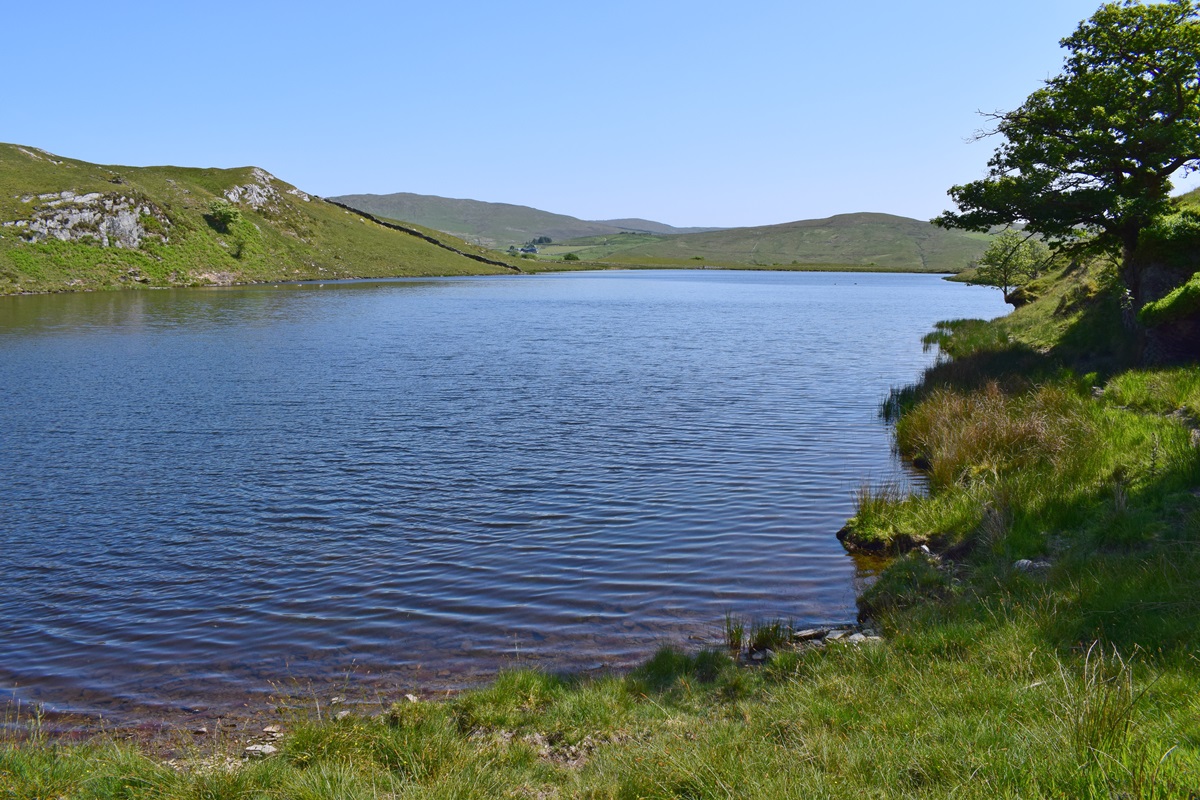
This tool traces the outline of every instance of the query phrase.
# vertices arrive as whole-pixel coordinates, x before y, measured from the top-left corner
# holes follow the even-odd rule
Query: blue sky
[[[994,144],[966,142],[985,122],[975,112],[1012,108],[1063,64],[1058,41],[1098,8],[1097,0],[1009,0],[1002,2],[748,2],[744,4],[642,0],[585,4],[536,2],[260,3],[56,2],[5,33],[10,79],[0,117],[0,139],[100,163],[233,167],[254,164],[319,195],[405,191],[529,205],[584,218],[644,217],[678,225],[754,225],[872,210],[928,219],[946,207],[946,188],[982,176]]]

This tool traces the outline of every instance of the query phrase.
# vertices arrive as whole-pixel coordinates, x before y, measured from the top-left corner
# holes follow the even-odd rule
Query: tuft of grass
[[[731,611],[727,611],[724,618],[723,637],[727,650],[736,657],[742,650],[745,640],[746,628],[744,620],[734,615]]]
[[[790,644],[794,627],[790,620],[776,619],[774,620],[756,620],[751,623],[748,638],[748,648],[751,653],[763,652],[768,650],[777,651]]]
[[[1118,758],[1127,751],[1136,706],[1145,691],[1136,690],[1131,666],[1115,649],[1107,653],[1103,644],[1094,641],[1087,649],[1077,673],[1060,664],[1058,676],[1064,688],[1055,713],[1063,728],[1064,738],[1082,762],[1096,762]]]

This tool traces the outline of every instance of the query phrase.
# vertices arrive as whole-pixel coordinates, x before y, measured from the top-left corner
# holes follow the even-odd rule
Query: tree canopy
[[[1122,276],[1135,297],[1139,291],[1136,259],[1132,258],[1141,232],[1170,207],[1171,176],[1196,170],[1200,162],[1200,12],[1196,0],[1177,0],[1149,5],[1129,0],[1105,4],[1061,44],[1069,51],[1063,73],[1047,82],[1015,110],[994,115],[995,133],[1004,139],[990,160],[987,177],[948,190],[959,210],[945,212],[933,221],[941,226],[981,230],[1023,221],[1027,229],[1061,245],[1087,233],[1094,244],[1122,253]]]
[[[1012,289],[1035,277],[1045,268],[1050,256],[1048,248],[1039,241],[1014,230],[1007,230],[1000,233],[977,262],[975,282],[1000,288],[1007,299]]]

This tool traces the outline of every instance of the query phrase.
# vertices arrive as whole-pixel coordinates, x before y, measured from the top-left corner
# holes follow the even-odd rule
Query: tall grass
[[[1063,384],[1041,385],[1031,392],[1013,395],[1005,392],[993,381],[979,390],[967,392],[940,388],[899,419],[895,428],[898,450],[925,463],[932,488],[937,489],[979,481],[995,481],[1009,472],[1046,467],[1053,469],[1067,469],[1066,460],[1084,455],[1082,445],[1092,432],[1091,409],[1085,400]]]

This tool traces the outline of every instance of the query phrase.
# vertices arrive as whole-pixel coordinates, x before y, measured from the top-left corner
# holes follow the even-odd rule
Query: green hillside
[[[677,227],[655,221],[638,218],[623,218],[595,221],[603,224],[607,224],[632,233],[642,232],[657,234],[682,234],[695,233],[722,230],[726,228],[710,227]]]
[[[836,264],[922,272],[959,272],[984,252],[988,243],[987,235],[940,229],[924,221],[878,213],[858,213],[782,224],[670,236],[636,235],[613,235],[564,241],[542,251],[547,255],[559,257],[573,251],[581,260],[623,264],[664,265],[701,261],[715,265],[741,265],[774,266]]]
[[[548,236],[554,241],[583,237],[611,235],[629,231],[667,234],[688,233],[713,229],[695,228],[676,228],[662,223],[638,219],[587,221],[566,215],[552,213],[525,206],[405,193],[383,195],[361,194],[339,196],[331,199],[381,217],[412,222],[437,230],[447,232],[482,246],[502,249]]]
[[[505,273],[517,270],[502,257],[437,232],[391,227],[307,194],[257,168],[215,169],[103,166],[57,156],[32,147],[0,143],[0,294],[138,286],[182,286],[300,279]]]

